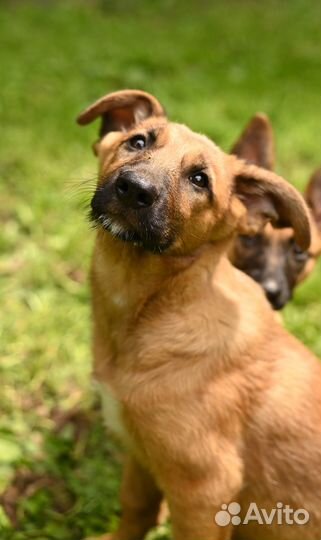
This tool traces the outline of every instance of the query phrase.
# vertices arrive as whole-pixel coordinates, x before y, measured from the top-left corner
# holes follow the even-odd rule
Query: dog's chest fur
[[[115,395],[111,387],[105,382],[95,382],[95,385],[99,393],[101,399],[102,411],[103,416],[105,424],[109,431],[118,439],[124,443],[128,443],[128,434],[125,428],[122,418],[121,408],[121,404]]]

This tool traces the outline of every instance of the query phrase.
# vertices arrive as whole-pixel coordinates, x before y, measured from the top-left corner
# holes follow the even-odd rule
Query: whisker
[[[78,197],[84,195],[92,196],[96,189],[99,178],[96,174],[95,176],[88,177],[84,179],[72,179],[66,182],[65,187],[64,185],[64,190],[67,195],[71,197]]]

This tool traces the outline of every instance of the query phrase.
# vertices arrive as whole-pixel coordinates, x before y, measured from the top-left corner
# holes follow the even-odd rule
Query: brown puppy
[[[94,375],[100,386],[108,425],[122,440],[129,450],[121,497],[123,512],[118,531],[102,538],[117,540],[140,540],[156,522],[161,498],[165,496],[169,504],[174,540],[221,540],[236,539],[321,540],[321,367],[315,357],[279,325],[259,285],[228,262],[227,253],[235,231],[256,233],[270,220],[281,226],[293,228],[297,244],[304,250],[308,249],[310,238],[308,211],[302,198],[294,188],[274,173],[246,163],[221,151],[214,143],[184,126],[169,122],[156,98],[143,92],[126,90],[105,96],[79,116],[79,124],[87,124],[99,117],[102,121],[99,142],[94,146],[99,158],[99,182],[92,203],[92,215],[98,227],[91,274],[94,327]],[[240,503],[243,520],[251,501],[269,513],[280,503],[310,512],[306,525],[273,523],[261,525],[251,519],[247,525],[236,520],[224,527],[215,516],[230,502]]]
[[[313,226],[311,244],[308,250],[302,250],[295,242],[293,229],[275,229],[269,223],[260,234],[252,236],[242,235],[237,237],[232,250],[231,259],[234,264],[253,278],[261,285],[269,301],[274,309],[282,309],[291,298],[295,287],[301,282],[307,278],[314,268],[317,260],[321,253],[321,168],[312,175],[306,189],[305,197],[311,210]],[[273,171],[275,162],[274,139],[272,127],[267,116],[258,114],[253,117],[232,149],[232,153],[245,160]]]

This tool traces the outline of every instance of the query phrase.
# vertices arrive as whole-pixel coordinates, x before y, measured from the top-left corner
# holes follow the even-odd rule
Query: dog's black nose
[[[153,204],[157,197],[157,192],[156,188],[143,178],[137,178],[128,174],[121,174],[116,181],[115,187],[118,199],[122,202],[122,204],[129,208],[136,209],[140,209],[149,207]]]
[[[262,285],[265,292],[266,296],[273,308],[278,310],[283,308],[287,300],[285,292],[280,284],[276,280],[272,279],[267,279]]]

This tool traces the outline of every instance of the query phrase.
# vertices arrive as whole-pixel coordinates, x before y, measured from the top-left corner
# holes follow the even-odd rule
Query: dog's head
[[[156,98],[142,91],[126,90],[107,95],[88,108],[78,118],[79,124],[87,124],[100,117],[101,122],[99,139],[94,148],[100,162],[98,186],[92,200],[92,216],[95,222],[115,237],[135,245],[139,248],[159,253],[184,254],[191,253],[201,245],[231,236],[237,229],[247,233],[255,234],[271,221],[281,227],[292,227],[295,232],[296,242],[304,251],[310,243],[309,219],[305,204],[297,191],[284,180],[271,172],[245,162],[225,153],[206,137],[193,132],[185,126],[168,121],[163,108]]]
[[[321,168],[312,177],[306,189],[305,197],[312,214],[312,240],[308,249],[302,249],[295,240],[295,234],[293,228],[275,229],[269,224],[258,234],[253,236],[243,235],[237,237],[233,248],[232,261],[239,268],[255,279],[262,287],[267,297],[274,309],[281,309],[291,299],[294,287],[309,275],[315,265],[317,259],[321,252]],[[270,170],[274,168],[275,159],[273,130],[268,118],[264,115],[258,114],[253,117],[232,149],[232,153],[245,160]]]

